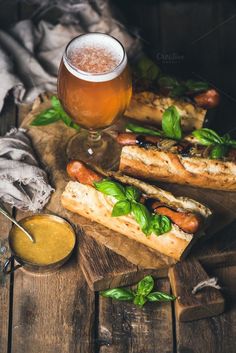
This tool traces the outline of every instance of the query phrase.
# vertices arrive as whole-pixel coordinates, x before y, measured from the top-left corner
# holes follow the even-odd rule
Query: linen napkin
[[[4,136],[0,138],[0,200],[14,206],[19,209],[32,211],[35,212],[43,208],[48,201],[51,193],[54,189],[49,185],[46,172],[40,168],[36,159],[29,139],[25,133],[25,129],[13,129]]]

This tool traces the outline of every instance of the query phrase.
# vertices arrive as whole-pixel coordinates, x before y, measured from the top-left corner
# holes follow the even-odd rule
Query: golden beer
[[[99,129],[107,127],[113,124],[125,111],[130,101],[132,91],[131,78],[127,62],[126,54],[121,44],[115,38],[99,33],[95,33],[77,37],[68,45],[60,66],[58,84],[58,94],[64,109],[73,119],[77,123],[81,126],[87,129]]]
[[[119,154],[120,148],[110,133],[101,132],[101,130],[113,124],[125,111],[129,103],[132,92],[132,86],[131,77],[127,63],[127,56],[121,43],[114,38],[108,35],[100,33],[89,33],[74,38],[67,46],[60,65],[58,77],[58,95],[63,107],[68,114],[77,124],[86,129],[73,136],[69,142],[67,148],[67,155],[69,159],[76,159],[107,169],[114,168],[119,162]]]

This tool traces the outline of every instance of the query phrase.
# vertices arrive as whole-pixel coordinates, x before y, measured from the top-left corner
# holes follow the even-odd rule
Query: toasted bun
[[[180,99],[175,99],[168,97],[157,95],[151,92],[141,92],[137,93],[134,93],[132,97],[131,102],[128,108],[125,113],[126,116],[144,122],[152,124],[161,125],[162,116],[164,111],[170,106],[174,105],[180,114],[182,127],[186,131],[190,131],[194,129],[198,129],[202,127],[206,114],[206,110],[196,106],[193,104]]]
[[[125,146],[122,150],[120,162],[120,170],[125,173],[137,177],[146,178],[154,180],[158,180],[172,183],[187,184],[204,188],[231,191],[236,191],[236,164],[232,162],[226,162],[218,160],[212,160],[203,158],[185,157],[165,151],[160,151],[156,149],[145,149],[138,146]]]
[[[66,209],[79,214],[94,221],[102,224],[105,226],[147,246],[161,253],[178,260],[182,257],[187,248],[200,234],[195,235],[186,233],[173,224],[171,231],[160,236],[153,234],[147,236],[140,230],[139,226],[131,215],[116,217],[111,217],[112,210],[116,200],[109,196],[107,196],[90,186],[84,185],[77,182],[70,181],[67,185],[62,195],[61,200],[62,204]],[[170,193],[132,178],[121,176],[116,176],[120,181],[127,182],[131,185],[137,186],[146,194],[169,202],[176,205],[180,208],[186,209],[202,215],[206,222],[212,212],[209,209],[195,201],[187,198],[176,198]]]

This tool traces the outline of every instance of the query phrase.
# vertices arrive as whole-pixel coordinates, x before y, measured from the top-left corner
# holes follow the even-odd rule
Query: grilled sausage
[[[201,225],[201,217],[195,214],[189,212],[185,212],[174,210],[167,205],[153,198],[149,198],[145,196],[142,195],[140,199],[141,204],[142,203],[152,212],[163,215],[169,217],[171,221],[184,231],[188,233],[196,233]]]
[[[174,223],[185,232],[193,234],[197,232],[199,228],[201,223],[201,219],[200,216],[194,214],[189,212],[185,212],[175,211],[167,207],[156,207],[154,211],[155,213],[163,215],[169,217],[172,222]]]
[[[207,109],[216,107],[219,103],[220,99],[220,95],[219,94],[216,90],[212,89],[211,89],[199,94],[194,97],[194,100],[198,106]]]
[[[143,135],[132,133],[119,133],[117,137],[117,142],[122,145],[142,145],[144,146],[149,144],[154,145],[155,145],[162,140],[161,137],[149,135]]]
[[[133,133],[121,133],[119,134],[118,134],[117,138],[117,142],[122,145],[136,145],[136,140],[138,135]]]
[[[80,183],[88,185],[93,186],[93,183],[96,182],[100,181],[102,178],[99,174],[86,167],[82,162],[74,160],[73,160],[67,164],[67,172],[70,177],[74,180],[79,181]]]

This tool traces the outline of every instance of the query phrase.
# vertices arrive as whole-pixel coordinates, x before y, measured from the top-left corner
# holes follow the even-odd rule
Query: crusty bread
[[[135,119],[140,120],[144,122],[152,124],[161,125],[162,116],[164,111],[169,107],[173,105],[175,106],[179,113],[181,118],[181,123],[184,131],[190,131],[194,129],[198,129],[202,127],[207,111],[189,102],[179,99],[175,99],[154,94],[155,93],[143,91],[145,92],[134,93],[132,97],[131,102],[128,108],[125,113],[127,117]]]
[[[143,192],[161,200],[169,200],[171,204],[175,204],[181,209],[185,209],[202,215],[205,222],[200,232],[194,235],[183,232],[179,227],[173,224],[171,231],[160,236],[153,234],[147,236],[140,230],[139,226],[131,215],[116,217],[111,217],[113,207],[116,200],[109,196],[107,196],[90,186],[85,185],[72,181],[68,183],[61,197],[62,204],[66,209],[79,214],[94,221],[102,224],[105,226],[147,246],[163,254],[179,260],[191,242],[197,239],[199,235],[203,233],[203,229],[212,212],[206,207],[193,200],[186,198],[176,198],[170,193],[132,178],[121,176],[119,179],[130,183],[129,184],[138,186]]]
[[[138,146],[126,146],[122,148],[120,163],[120,169],[122,172],[132,176],[181,184],[187,184],[204,188],[229,191],[236,191],[236,164],[232,162],[226,162],[218,160],[212,160],[203,158],[185,157],[165,151],[161,151],[157,149],[145,149]]]

